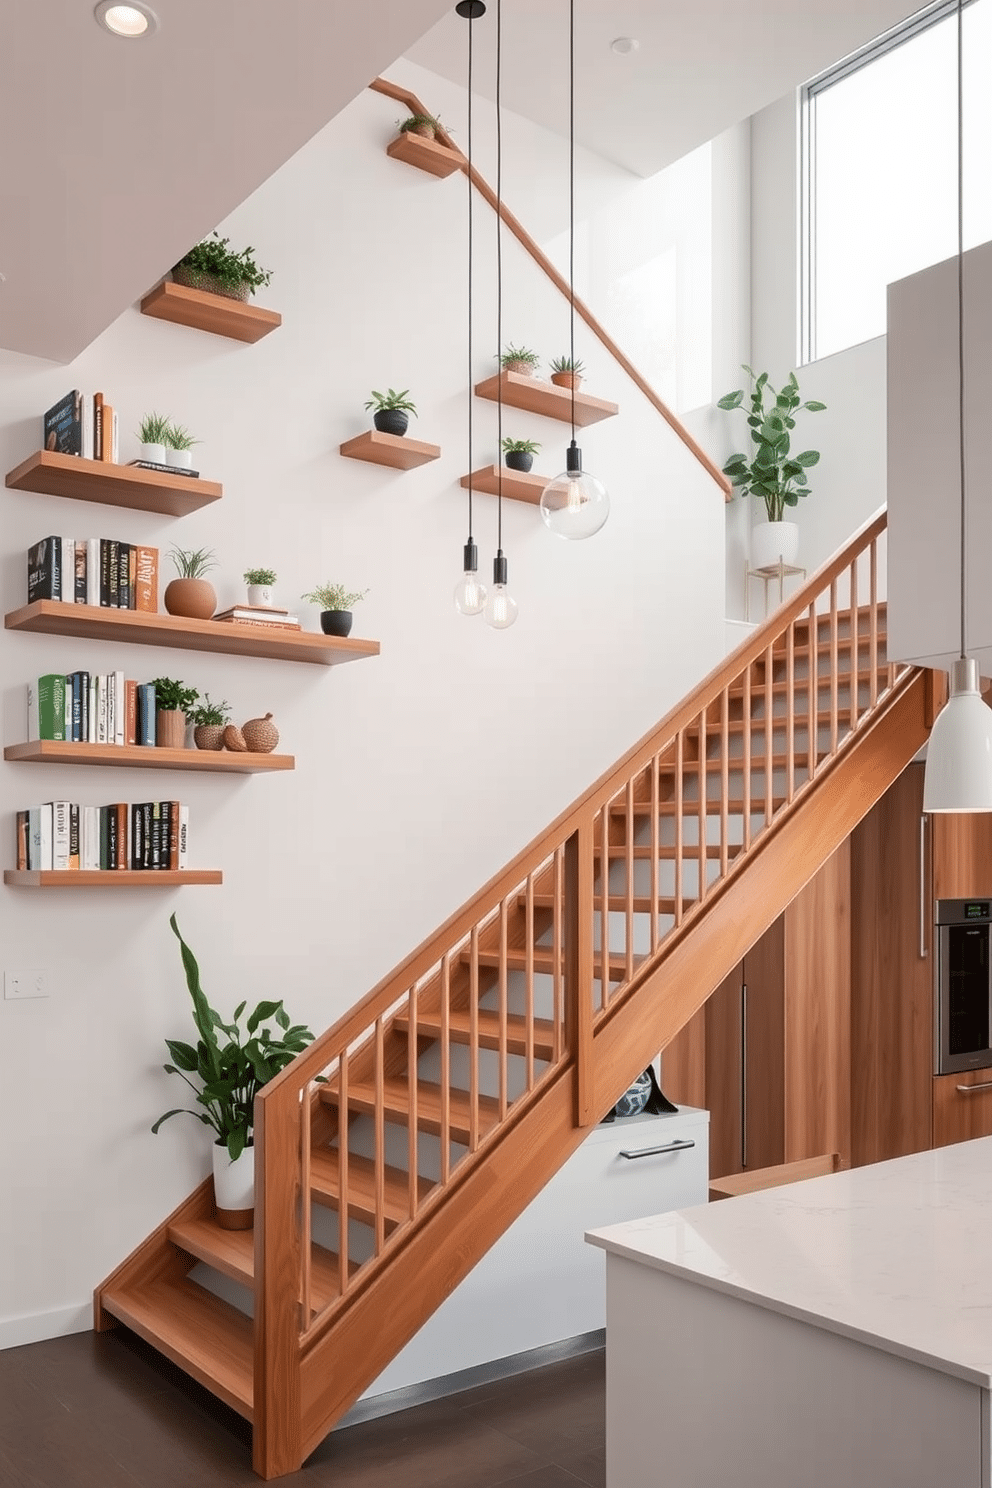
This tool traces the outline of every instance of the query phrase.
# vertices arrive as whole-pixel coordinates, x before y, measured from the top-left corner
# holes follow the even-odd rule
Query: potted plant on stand
[[[169,614],[187,618],[210,619],[216,608],[216,592],[204,575],[217,565],[212,549],[184,550],[174,547],[169,554],[176,568],[178,576],[167,585],[163,598],[165,607]]]
[[[408,390],[397,391],[390,388],[384,393],[373,390],[370,398],[365,404],[365,408],[373,410],[373,422],[376,429],[380,432],[401,436],[405,434],[409,423],[409,415],[417,416],[416,406],[407,398]]]
[[[574,359],[567,355],[553,359],[550,364],[551,370],[551,383],[577,392],[583,379],[584,363],[579,359]]]
[[[797,507],[799,499],[811,493],[806,472],[820,461],[820,453],[809,449],[793,455],[791,449],[797,411],[820,412],[827,406],[820,402],[801,400],[794,371],[779,392],[769,383],[767,371],[757,375],[746,365],[744,369],[753,380],[747,420],[753,447],[750,458],[744,453],[734,453],[723,467],[733,486],[764,501],[768,522],[755,524],[751,537],[751,562],[754,569],[771,568],[781,562],[793,565],[798,553],[798,526],[784,519],[784,509]],[[736,390],[719,399],[717,407],[732,412],[743,405],[744,390]]]
[[[225,727],[230,718],[230,707],[226,700],[216,704],[205,694],[202,702],[189,713],[189,721],[194,725],[193,740],[197,749],[215,751],[223,750]]]
[[[167,464],[166,436],[171,427],[171,421],[166,417],[153,413],[144,416],[136,435],[140,443],[140,458],[146,462],[162,465]]]
[[[300,596],[306,601],[321,607],[320,621],[323,634],[344,637],[349,635],[353,620],[351,607],[366,596],[368,591],[354,592],[347,592],[342,585],[329,584],[317,585],[315,589]]]
[[[269,568],[256,567],[246,570],[242,576],[247,586],[247,602],[250,607],[271,607],[273,599],[273,587],[277,579],[276,572]]]
[[[169,923],[179,942],[198,1040],[197,1045],[166,1039],[172,1062],[163,1066],[166,1073],[179,1075],[193,1090],[199,1110],[178,1107],[163,1114],[150,1129],[155,1133],[175,1114],[191,1114],[216,1132],[213,1154],[214,1189],[218,1223],[225,1229],[247,1229],[253,1226],[254,1190],[253,1122],[255,1094],[313,1041],[313,1034],[305,1025],[292,1025],[281,1001],[260,1001],[241,1026],[240,1021],[248,1004],[242,1000],[228,1024],[211,1008],[202,989],[197,961],[180,934],[174,914]]]
[[[502,442],[502,447],[505,457],[505,463],[508,468],[523,472],[528,472],[532,469],[534,456],[540,449],[540,444],[531,440],[522,440],[505,437]]]
[[[536,352],[524,347],[517,347],[510,344],[498,359],[503,370],[526,376],[535,376],[537,368],[540,364],[540,358]]]
[[[154,680],[156,707],[156,746],[177,749],[184,749],[187,721],[187,714],[191,711],[199,696],[197,689],[186,687],[181,680],[159,677]]]
[[[221,238],[215,230],[209,238],[197,244],[173,267],[172,274],[175,282],[210,293],[246,301],[261,286],[268,285],[271,279],[271,271],[260,269],[253,256],[255,250],[250,246],[238,252],[229,249],[229,238]]]

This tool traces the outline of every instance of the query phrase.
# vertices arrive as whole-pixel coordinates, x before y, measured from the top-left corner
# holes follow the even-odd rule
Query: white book
[[[114,674],[103,674],[103,682],[106,699],[106,726],[105,741],[110,744],[114,743],[115,735],[115,701]]]
[[[71,803],[67,801],[56,801],[48,805],[52,815],[52,835],[51,842],[52,858],[51,867],[55,870],[68,870],[70,850],[70,811]]]
[[[96,674],[90,674],[89,685],[89,694],[87,742],[96,744],[98,723],[97,716],[97,700],[98,694]]]
[[[179,809],[179,843],[178,866],[181,871],[190,867],[188,853],[189,811],[188,806],[180,804]]]
[[[87,593],[86,604],[99,607],[100,603],[100,538],[90,538],[86,540],[87,558],[86,568],[87,582]]]
[[[125,714],[126,710],[125,691],[126,684],[124,670],[117,670],[113,675],[114,727],[112,738],[115,745],[123,746],[125,741]]]
[[[82,810],[81,833],[81,868],[87,870],[98,870],[100,865],[100,821],[99,808],[95,806],[84,806]]]
[[[63,602],[73,603],[75,596],[75,541],[70,538],[63,537],[59,539],[61,554],[61,588],[60,597]]]
[[[112,414],[111,443],[111,460],[115,463],[119,463],[119,418],[118,411],[115,407]]]
[[[97,701],[97,717],[96,740],[98,744],[107,742],[107,695],[106,678],[104,674],[97,674],[96,681]]]
[[[37,808],[33,808],[29,819],[32,842],[34,846],[34,860],[30,867],[43,871],[52,870],[52,803],[46,803]],[[35,821],[35,811],[37,811],[37,821]]]
[[[88,459],[92,459],[94,455],[94,402],[92,394],[83,393],[81,401],[81,456]]]

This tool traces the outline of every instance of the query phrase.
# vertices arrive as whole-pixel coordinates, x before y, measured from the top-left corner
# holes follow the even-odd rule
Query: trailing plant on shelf
[[[385,393],[374,390],[365,404],[366,410],[373,410],[373,424],[378,431],[402,436],[408,427],[409,415],[417,416],[416,406],[408,397],[409,389],[398,391],[388,387]]]
[[[257,567],[246,570],[243,575],[244,582],[250,586],[256,586],[271,587],[276,583],[277,575],[275,571],[270,568]]]
[[[158,712],[179,712],[189,715],[200,695],[195,688],[188,687],[180,680],[163,677],[152,679],[155,688],[156,704]]]
[[[413,113],[403,120],[397,120],[397,126],[401,134],[412,133],[425,138],[434,139],[438,130],[444,127],[439,118],[425,113]]]
[[[524,375],[533,376],[540,363],[540,356],[535,352],[525,347],[518,347],[509,343],[505,350],[498,357],[502,369]]]
[[[273,271],[261,269],[254,257],[254,248],[250,246],[236,252],[228,247],[230,240],[214,231],[209,237],[194,245],[173,268],[173,276],[178,282],[224,295],[245,299],[261,286],[268,286]]]
[[[217,704],[211,700],[208,693],[204,693],[202,702],[186,711],[190,722],[196,727],[222,727],[229,721],[231,714],[230,706],[225,699]]]
[[[321,608],[320,623],[322,631],[326,634],[345,638],[350,632],[352,624],[352,606],[364,598],[369,590],[352,592],[345,590],[344,586],[328,583],[317,586],[300,598]]]
[[[814,449],[792,454],[792,439],[796,424],[796,414],[801,411],[822,412],[827,406],[817,401],[802,402],[795,373],[791,372],[780,392],[770,384],[767,371],[757,375],[746,364],[743,368],[752,380],[747,421],[753,448],[750,454],[736,452],[726,462],[723,471],[742,495],[754,494],[764,502],[769,522],[782,522],[786,507],[795,508],[801,498],[811,494],[807,472],[819,463],[820,453]],[[744,405],[745,391],[738,389],[719,399],[717,407],[732,412]]]
[[[259,1002],[241,1025],[248,1003],[241,1001],[228,1023],[210,1005],[202,989],[198,962],[182,937],[174,914],[169,923],[180,945],[187,986],[193,1005],[193,1020],[197,1037],[196,1045],[177,1040],[165,1039],[172,1062],[162,1066],[167,1074],[178,1074],[193,1091],[198,1109],[175,1108],[164,1113],[151,1128],[154,1134],[175,1114],[190,1114],[216,1132],[216,1145],[225,1148],[232,1163],[253,1143],[254,1104],[255,1094],[312,1042],[314,1035],[304,1024],[292,1024],[281,1000]]]
[[[174,546],[168,553],[175,566],[178,576],[183,579],[202,579],[204,575],[216,566],[215,550],[203,549],[183,550]]]

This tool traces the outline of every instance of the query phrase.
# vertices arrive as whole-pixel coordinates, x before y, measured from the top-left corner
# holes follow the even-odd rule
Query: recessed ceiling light
[[[95,9],[95,17],[102,26],[114,35],[129,39],[137,39],[149,35],[158,28],[158,18],[152,9],[138,0],[128,4],[118,4],[111,0],[100,0]]]
[[[638,39],[630,37],[621,36],[614,39],[611,43],[611,50],[618,55],[628,55],[639,50],[640,44]]]

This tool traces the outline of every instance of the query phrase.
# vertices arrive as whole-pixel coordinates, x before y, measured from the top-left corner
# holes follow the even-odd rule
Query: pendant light
[[[960,657],[951,670],[950,699],[935,721],[929,739],[925,771],[923,812],[992,812],[992,712],[980,698],[978,662],[967,657],[966,634],[966,494],[963,242],[963,0],[957,0],[958,255],[957,266],[959,410],[958,428],[960,495]]]
[[[497,552],[493,566],[493,584],[485,601],[484,618],[493,629],[507,629],[515,623],[518,615],[518,605],[508,589],[508,564],[502,549],[502,505],[503,465],[501,459],[498,466],[497,495],[498,529]],[[501,186],[502,164],[501,97],[501,0],[496,0],[496,87],[495,92],[496,114],[497,276],[497,346],[502,349],[502,205]],[[502,372],[497,382],[497,448],[502,452],[503,438]]]
[[[610,502],[606,489],[596,477],[583,470],[581,453],[575,438],[575,389],[573,376],[571,395],[571,441],[566,454],[566,469],[545,486],[540,503],[541,516],[550,531],[563,538],[574,540],[590,537],[600,530],[609,516]],[[574,278],[575,200],[574,127],[575,66],[574,51],[574,0],[570,0],[569,9],[569,290],[570,312],[570,361],[575,366],[575,311]]]
[[[455,9],[458,15],[469,21],[468,32],[467,102],[468,119],[467,136],[468,234],[468,337],[468,537],[463,549],[463,574],[454,591],[454,602],[458,612],[469,617],[482,613],[486,599],[486,588],[478,578],[478,552],[473,536],[473,497],[472,482],[473,460],[473,354],[472,331],[473,293],[473,213],[472,142],[473,27],[471,23],[484,14],[486,7],[482,0],[460,0]]]

